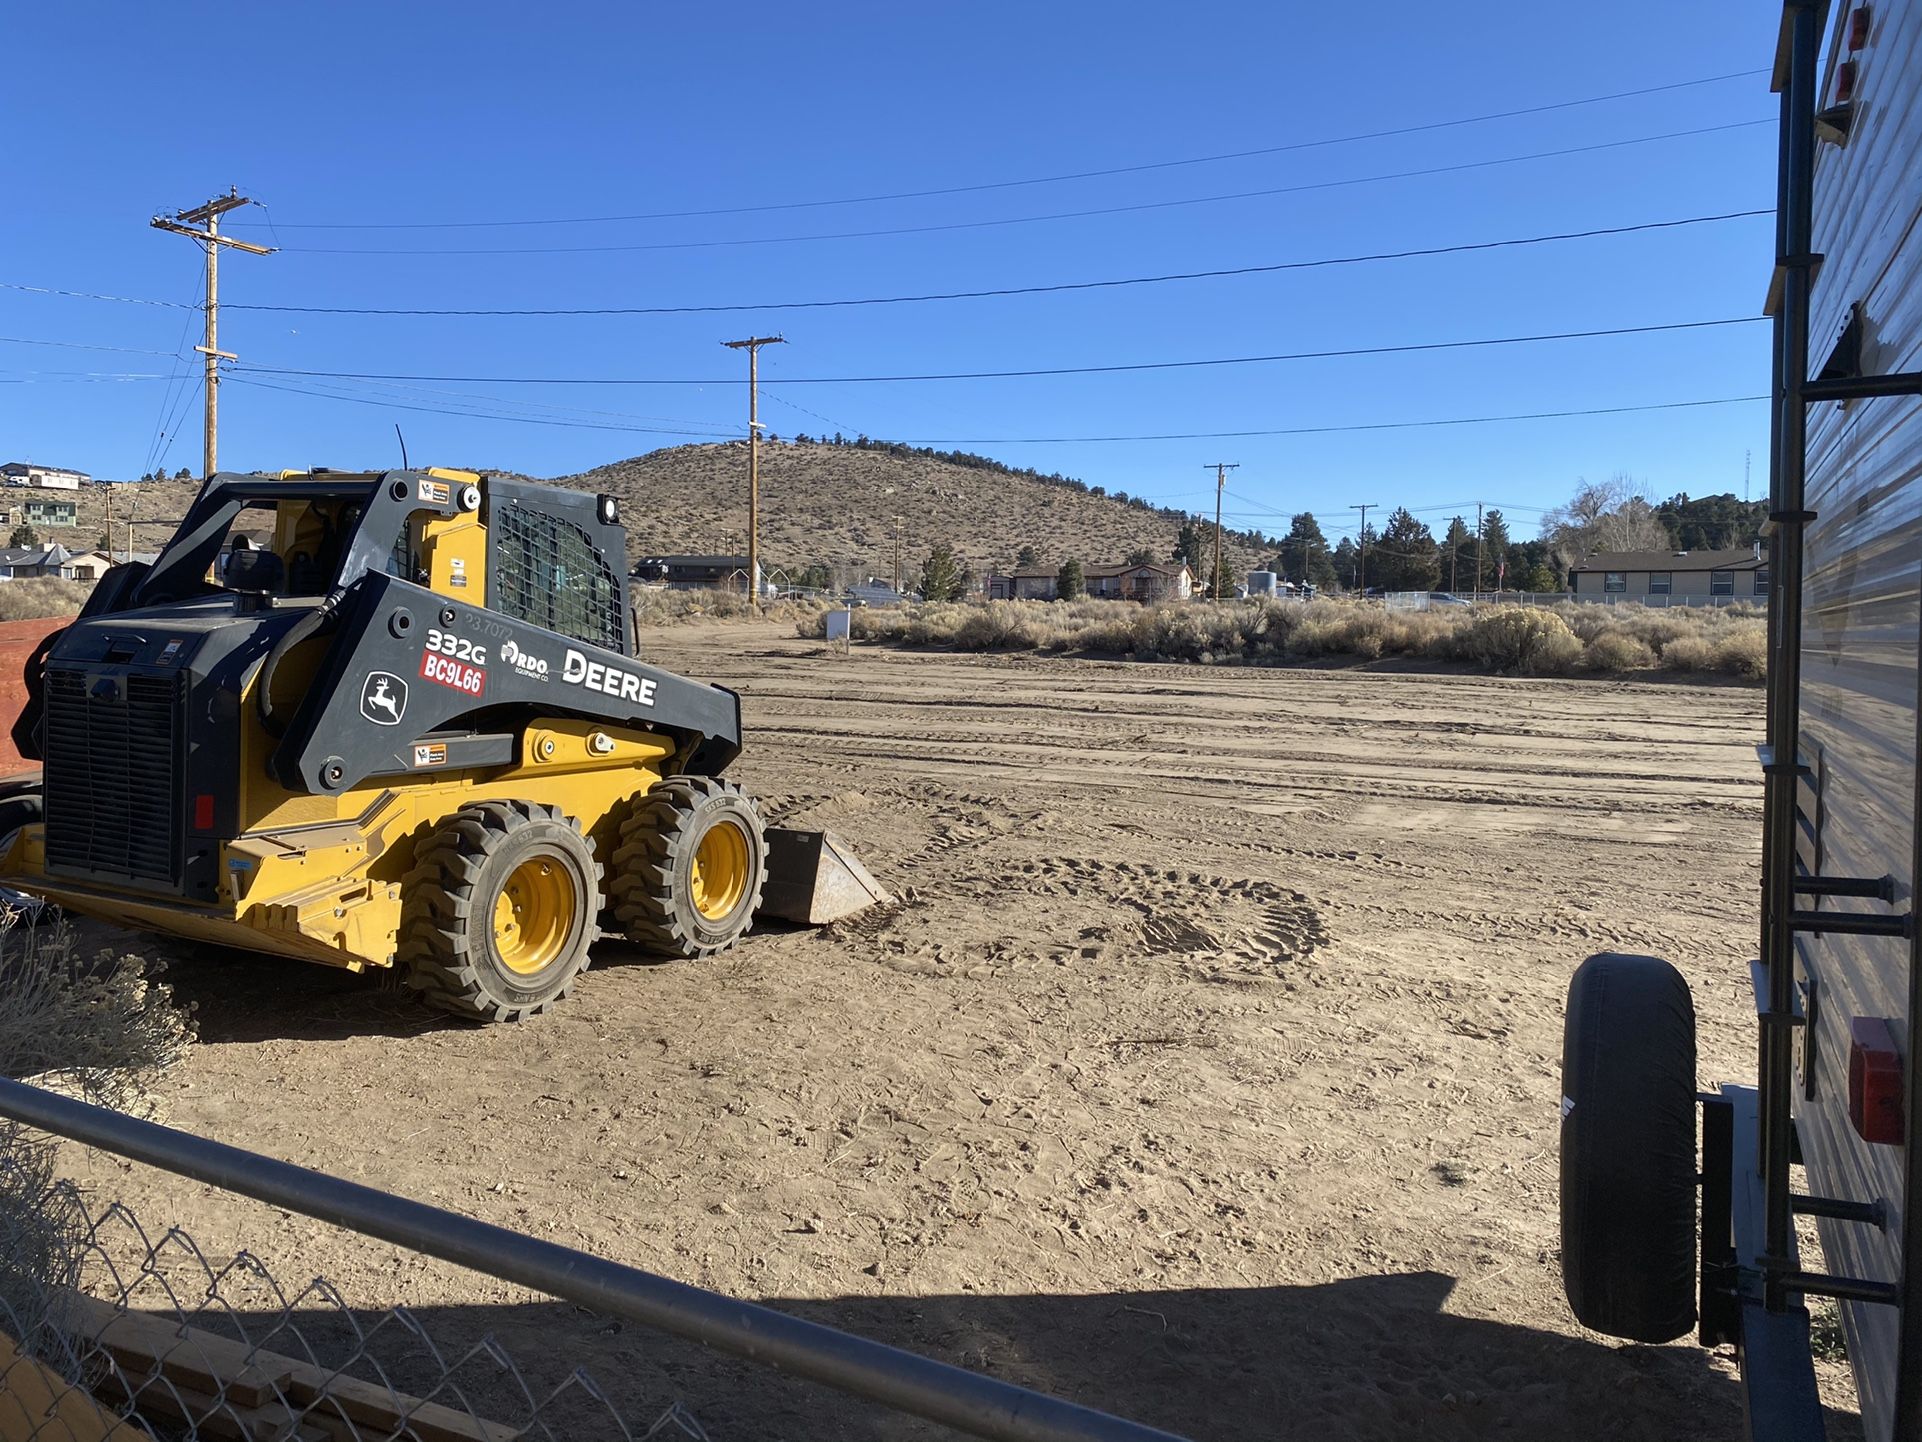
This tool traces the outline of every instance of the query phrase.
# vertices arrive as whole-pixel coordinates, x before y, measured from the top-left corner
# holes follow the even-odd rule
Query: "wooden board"
[[[445,1405],[403,1396],[384,1386],[342,1375],[300,1360],[256,1349],[164,1316],[124,1310],[90,1297],[74,1296],[68,1313],[71,1333],[99,1345],[124,1371],[119,1390],[136,1389],[144,1409],[151,1398],[160,1411],[179,1400],[171,1416],[195,1422],[201,1432],[247,1442],[286,1439],[291,1418],[299,1416],[298,1439],[351,1442],[363,1433],[418,1442],[513,1442],[518,1429],[478,1420]],[[142,1387],[149,1378],[168,1384]]]
[[[60,1438],[62,1442],[150,1442],[147,1434],[121,1421],[86,1392],[36,1360],[20,1353],[14,1340],[0,1332],[0,1438],[7,1442],[20,1442],[43,1435]],[[65,1427],[64,1433],[50,1423]]]

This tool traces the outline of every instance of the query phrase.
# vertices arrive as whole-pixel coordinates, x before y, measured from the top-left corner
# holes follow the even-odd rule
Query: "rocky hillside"
[[[75,552],[97,549],[106,533],[109,502],[111,496],[114,549],[124,553],[127,547],[130,512],[133,523],[133,548],[137,551],[156,551],[170,536],[200,487],[198,480],[170,480],[85,487],[77,491],[43,490],[25,487],[0,487],[0,511],[8,512],[9,520],[0,530],[0,541],[6,540],[16,525],[24,524],[28,501],[76,502],[78,523],[70,527],[35,523],[30,527],[40,542],[56,542]]]
[[[837,583],[891,574],[898,517],[904,570],[912,578],[931,547],[945,541],[979,573],[1008,569],[1025,545],[1049,568],[1073,556],[1087,565],[1121,562],[1138,549],[1165,560],[1173,553],[1180,517],[1064,480],[891,448],[780,441],[763,445],[761,541],[765,566],[794,573],[817,562],[833,569]],[[630,539],[630,560],[648,554],[740,553],[745,550],[747,449],[744,441],[664,449],[554,481],[558,484],[620,496]],[[195,480],[165,480],[112,486],[116,547],[125,548],[127,511],[134,507],[136,550],[158,550],[199,488]],[[40,533],[77,550],[95,547],[105,528],[106,489],[95,487],[76,493],[44,493],[80,501],[80,525]],[[1274,551],[1258,552],[1232,531],[1223,546],[1232,574],[1238,574]]]
[[[840,581],[891,574],[898,517],[905,570],[913,576],[931,547],[945,541],[980,572],[1008,569],[1023,546],[1031,546],[1046,567],[1074,557],[1086,564],[1118,563],[1139,548],[1166,560],[1175,545],[1179,518],[1068,482],[891,448],[780,441],[763,445],[761,460],[761,543],[766,566],[796,570],[818,562],[837,569]],[[560,483],[619,495],[633,555],[743,552],[747,520],[747,448],[744,441],[669,448],[562,479]],[[1234,574],[1249,568],[1258,553],[1232,533],[1223,548]]]

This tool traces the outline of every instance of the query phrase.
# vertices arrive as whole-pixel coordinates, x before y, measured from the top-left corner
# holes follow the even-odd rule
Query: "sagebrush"
[[[77,614],[91,592],[91,583],[48,577],[33,577],[0,583],[0,622],[54,617]]]
[[[33,1082],[95,1104],[138,1113],[150,1111],[150,1084],[160,1071],[178,1059],[191,1037],[191,1021],[141,958],[103,951],[90,959],[82,955],[70,930],[61,924],[32,924],[26,911],[0,910],[0,1075]],[[59,1345],[62,1299],[75,1286],[84,1221],[55,1175],[56,1147],[40,1134],[6,1121],[0,1124],[0,1326],[26,1353],[58,1366],[70,1362],[73,1353]]]
[[[1119,601],[1086,599],[1072,602],[1012,601],[934,603],[853,611],[854,638],[936,650],[1071,652],[1152,661],[1290,664],[1325,658],[1398,658],[1464,663],[1498,673],[1615,675],[1660,668],[1757,680],[1766,670],[1766,620],[1752,607],[1659,610],[1630,606],[1484,606],[1396,612],[1365,601],[1323,599],[1310,602],[1258,599],[1214,603],[1194,601],[1147,607]],[[817,639],[825,633],[824,609],[796,621],[797,634]]]

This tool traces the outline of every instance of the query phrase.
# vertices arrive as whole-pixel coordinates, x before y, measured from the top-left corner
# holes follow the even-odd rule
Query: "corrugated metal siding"
[[[1802,704],[1805,758],[1817,761],[1821,793],[1820,864],[1828,875],[1894,876],[1902,909],[1916,905],[1912,869],[1916,771],[1918,639],[1922,637],[1922,400],[1899,397],[1817,407],[1810,414],[1808,506],[1818,514],[1808,533]],[[1819,370],[1859,301],[1868,319],[1864,371],[1880,374],[1922,367],[1922,255],[1917,233],[1922,184],[1922,5],[1880,4],[1868,48],[1859,54],[1858,115],[1847,147],[1820,146],[1816,173],[1815,249],[1826,257],[1814,287],[1810,356]],[[1814,1099],[1798,1099],[1799,1129],[1814,1191],[1843,1198],[1885,1200],[1893,1217],[1886,1232],[1856,1224],[1824,1223],[1825,1260],[1833,1270],[1880,1280],[1899,1279],[1906,1199],[1901,1194],[1900,1149],[1863,1144],[1847,1120],[1846,1064],[1851,1016],[1890,1016],[1906,1034],[1908,944],[1885,938],[1823,936],[1800,939],[1801,964],[1818,984]],[[1844,1308],[1868,1437],[1888,1438],[1896,1364],[1897,1318],[1891,1307]],[[1871,903],[1839,902],[1843,909],[1882,910]],[[1835,21],[1846,26],[1849,6],[1840,6]]]

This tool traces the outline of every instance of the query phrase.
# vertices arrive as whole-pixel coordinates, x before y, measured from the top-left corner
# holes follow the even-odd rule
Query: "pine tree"
[[[1465,582],[1468,589],[1478,589],[1475,585],[1475,536],[1462,516],[1458,515],[1450,519],[1441,547],[1440,561],[1442,582],[1452,592],[1463,588]]]
[[[1063,562],[1058,572],[1056,582],[1056,600],[1071,600],[1079,598],[1085,593],[1084,575],[1082,564],[1078,559],[1071,558]]]
[[[1184,518],[1180,526],[1172,557],[1176,562],[1185,562],[1198,577],[1204,572],[1204,539],[1201,529],[1193,518]]]
[[[1019,571],[1029,571],[1035,569],[1039,563],[1039,557],[1033,545],[1023,545],[1019,550],[1015,559],[1015,568]]]
[[[1304,512],[1293,516],[1288,534],[1281,539],[1277,567],[1285,579],[1298,584],[1306,582],[1327,590],[1340,584],[1336,566],[1331,560],[1325,536],[1313,514]]]
[[[1398,508],[1390,514],[1378,544],[1371,545],[1370,554],[1375,582],[1385,591],[1426,591],[1435,587],[1441,572],[1439,549],[1428,527],[1420,522],[1405,508]]]
[[[13,527],[8,543],[11,548],[34,548],[40,544],[40,539],[31,525],[23,523]]]
[[[1481,535],[1483,559],[1481,575],[1477,579],[1476,590],[1497,590],[1503,585],[1503,564],[1511,544],[1504,517],[1498,509],[1491,509],[1485,515]]]
[[[960,569],[952,548],[944,542],[935,545],[922,567],[920,588],[925,601],[946,601],[954,599],[959,592]]]
[[[1358,556],[1357,547],[1353,539],[1343,536],[1332,553],[1331,564],[1337,578],[1335,585],[1353,590],[1360,590],[1361,582],[1358,570]]]

